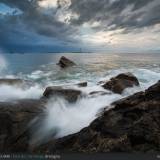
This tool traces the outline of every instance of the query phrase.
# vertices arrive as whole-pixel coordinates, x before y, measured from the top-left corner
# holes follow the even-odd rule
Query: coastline
[[[155,152],[160,151],[160,141],[159,139],[160,131],[158,123],[160,119],[159,115],[160,111],[160,80],[156,84],[150,87],[145,91],[141,91],[123,99],[112,103],[110,109],[105,110],[105,109],[100,112],[98,117],[87,127],[83,128],[80,132],[54,140],[54,133],[51,139],[47,139],[47,137],[42,137],[48,140],[44,143],[36,145],[30,141],[32,138],[32,132],[33,128],[41,126],[41,124],[45,115],[44,111],[44,107],[47,102],[47,98],[42,98],[38,100],[29,99],[19,100],[11,102],[1,102],[0,105],[1,123],[2,127],[1,134],[1,143],[0,152],[8,152],[18,153],[22,152],[27,153],[42,153],[81,152],[91,153],[100,152],[136,152],[134,151],[143,152]],[[55,88],[53,88],[54,94],[51,94],[51,96],[65,96],[69,97],[70,93],[77,94],[77,92],[73,93],[74,89],[67,91],[61,88],[55,92]],[[77,97],[82,93],[79,91]],[[99,93],[102,94],[110,94],[108,93]]]

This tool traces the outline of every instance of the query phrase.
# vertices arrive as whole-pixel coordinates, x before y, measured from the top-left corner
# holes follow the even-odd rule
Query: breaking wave
[[[49,100],[45,107],[46,116],[42,122],[41,126],[33,133],[32,143],[41,143],[44,139],[46,142],[48,138],[53,137],[57,138],[72,134],[77,132],[91,123],[104,108],[108,110],[110,106],[112,108],[111,103],[117,100],[147,88],[153,84],[160,80],[160,71],[158,67],[154,66],[150,68],[134,68],[136,67],[130,69],[126,68],[113,69],[107,70],[102,72],[99,77],[92,72],[85,71],[79,68],[75,68],[67,73],[60,71],[55,72],[50,69],[44,71],[39,68],[38,70],[34,70],[30,73],[20,73],[15,75],[5,71],[8,67],[8,63],[2,55],[0,55],[0,77],[5,78],[17,78],[34,81],[34,85],[26,87],[8,85],[4,84],[0,84],[0,101],[11,101],[17,99],[22,99],[27,98],[38,99],[42,96],[44,91],[47,86],[62,85],[70,85],[72,88],[79,89],[86,95],[93,91],[104,91],[104,89],[100,86],[96,84],[102,80],[107,80],[115,76],[120,73],[125,72],[132,72],[138,79],[140,83],[140,87],[127,88],[121,95],[116,94],[112,93],[104,95],[99,95],[92,97],[87,96],[80,99],[76,102],[72,104],[60,97],[55,97]],[[84,80],[84,76],[88,82],[88,86],[83,88],[79,88],[74,85],[76,83]]]

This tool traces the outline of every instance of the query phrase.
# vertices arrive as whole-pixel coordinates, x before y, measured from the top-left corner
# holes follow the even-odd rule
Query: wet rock
[[[96,119],[87,127],[83,129],[79,132],[56,140],[50,141],[49,143],[40,146],[33,151],[38,153],[43,151],[43,153],[47,153],[78,152],[87,152],[85,153],[94,152],[101,152],[99,153],[106,152],[160,152],[160,124],[159,126],[160,118],[160,81],[143,92],[140,92],[111,104],[116,106],[108,111],[104,111],[102,115]]]
[[[95,97],[100,96],[107,95],[111,94],[111,92],[101,91],[93,91],[89,93],[90,98],[91,97]]]
[[[11,102],[0,102],[0,127],[1,125],[0,134],[0,152],[28,152],[30,147],[30,138],[31,134],[30,132],[32,127],[35,129],[36,126],[40,124],[40,120],[43,115],[44,117],[44,111],[43,113],[45,103],[47,103],[43,100],[38,100],[27,99],[23,100],[19,100]]]
[[[63,56],[60,58],[60,59],[58,64],[56,65],[58,65],[62,68],[70,67],[76,65],[74,62],[67,58]]]
[[[43,97],[49,98],[55,96],[60,96],[66,99],[67,101],[72,102],[76,102],[78,98],[80,98],[82,94],[80,90],[71,89],[60,87],[53,86],[51,87],[47,87],[43,94]]]
[[[82,83],[78,83],[77,86],[82,87],[87,87],[87,82],[80,82]]]
[[[123,73],[116,76],[117,77],[112,78],[103,85],[101,86],[104,88],[110,90],[115,93],[121,94],[124,90],[125,89],[129,87],[138,86],[139,86],[139,83],[137,78],[131,73]]]

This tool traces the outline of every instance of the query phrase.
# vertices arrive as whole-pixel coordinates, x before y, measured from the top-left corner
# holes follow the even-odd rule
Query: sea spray
[[[95,119],[97,115],[101,110],[102,109],[106,107],[111,107],[110,104],[115,101],[121,98],[122,98],[122,96],[117,94],[110,94],[106,95],[93,97],[87,97],[79,99],[76,103],[70,103],[65,100],[64,99],[59,97],[55,97],[49,100],[46,106],[46,117],[39,128],[33,133],[33,136],[31,142],[33,144],[37,144],[45,142],[49,139],[52,138],[57,138],[61,137],[78,132],[79,131],[83,128],[87,126]]]
[[[0,102],[9,101],[20,99],[30,98],[33,99],[39,99],[42,95],[43,91],[43,87],[42,89],[39,85],[36,85],[25,88],[18,86],[14,86],[2,84],[1,86],[0,84]]]
[[[114,107],[110,104],[115,101],[133,94],[140,91],[144,90],[150,86],[151,85],[157,82],[160,78],[160,73],[152,71],[145,69],[134,69],[132,70],[128,70],[131,71],[136,75],[140,82],[140,86],[138,88],[137,86],[130,88],[125,89],[123,93],[121,95],[117,94],[111,93],[104,95],[88,96],[90,92],[97,91],[102,91],[102,92],[106,91],[101,86],[91,83],[86,87],[82,88],[78,88],[78,87],[73,85],[71,86],[75,89],[79,89],[87,96],[79,99],[76,103],[70,104],[72,103],[69,103],[61,97],[54,97],[48,101],[46,105],[46,109],[45,110],[46,116],[42,121],[40,127],[35,130],[37,131],[33,133],[33,136],[31,142],[33,144],[37,144],[45,142],[51,139],[52,138],[57,138],[61,137],[78,132],[79,131],[83,128],[88,126],[97,116],[100,111],[104,108],[110,109],[108,108],[110,107]],[[123,72],[120,70],[114,70],[111,73],[112,76]],[[103,78],[106,79],[110,79],[107,77]],[[109,77],[111,77],[110,74]]]
[[[42,143],[47,141],[51,138],[57,138],[65,136],[79,131],[83,128],[89,125],[97,116],[101,109],[107,107],[111,107],[111,103],[119,99],[127,96],[142,90],[144,90],[153,84],[160,80],[160,74],[159,69],[157,66],[150,69],[134,67],[130,68],[121,67],[117,69],[102,70],[100,69],[96,72],[83,71],[86,69],[74,68],[74,73],[73,70],[62,71],[52,70],[52,67],[45,70],[41,68],[37,68],[37,70],[32,70],[32,72],[26,73],[22,71],[21,74],[19,73],[16,75],[10,75],[6,72],[3,71],[7,69],[8,63],[2,54],[0,56],[1,70],[4,74],[0,74],[1,77],[6,78],[17,78],[29,80],[35,82],[35,86],[29,86],[25,89],[19,86],[0,85],[0,101],[11,101],[15,99],[23,99],[27,98],[38,99],[42,96],[45,89],[45,87],[55,85],[70,85],[72,88],[81,90],[86,96],[79,100],[75,103],[71,104],[69,103],[61,97],[54,97],[48,101],[45,107],[45,112],[46,116],[41,119],[38,126],[32,130],[32,134],[31,143],[34,144]],[[140,87],[127,88],[121,95],[111,93],[111,94],[91,96],[87,96],[90,92],[97,91],[106,91],[99,85],[96,84],[102,80],[108,80],[113,77],[119,74],[119,73],[132,72],[138,79],[140,83]],[[78,88],[75,84],[83,80],[81,79],[88,81],[88,86],[83,88]],[[101,76],[97,77],[96,73],[100,72]],[[45,82],[43,86],[42,82]],[[48,66],[44,66],[44,68]],[[12,68],[9,69],[12,70]],[[85,79],[82,78],[85,77]]]

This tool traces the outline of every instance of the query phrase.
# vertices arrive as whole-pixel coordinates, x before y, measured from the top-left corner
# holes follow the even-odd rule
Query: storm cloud
[[[97,0],[80,0],[82,1],[76,0],[71,0],[71,4],[69,8],[73,12],[79,15],[79,19],[71,19],[71,23],[77,24],[78,25],[82,24],[86,22],[91,22],[98,21],[102,25],[102,29],[104,28],[105,30],[109,29],[122,28],[131,29],[136,28],[140,28],[154,25],[160,23],[160,1],[158,0],[152,0],[154,1],[148,0]]]
[[[62,22],[57,21],[55,17],[56,8],[49,9],[51,10],[47,14],[47,10],[41,10],[43,9],[38,6],[38,1],[33,1],[23,0],[25,1],[17,0],[14,1],[10,0],[1,0],[0,2],[5,4],[12,8],[15,8],[15,11],[9,15],[9,14],[1,16],[0,27],[1,28],[0,35],[1,33],[0,40],[1,44],[5,48],[9,47],[13,48],[12,46],[16,45],[17,48],[19,42],[21,46],[22,45],[27,45],[27,43],[34,43],[29,45],[37,44],[37,43],[49,45],[59,44],[60,45],[66,42],[67,40],[68,44],[68,45],[73,42],[75,41],[74,37],[70,37],[74,31],[75,34],[76,30],[76,29],[71,26],[69,26]],[[17,10],[17,9],[21,11],[21,14],[15,14]],[[48,44],[46,44],[46,41],[48,37]]]
[[[4,14],[1,10],[1,5],[0,8],[0,48],[10,51],[16,48],[20,48],[20,52],[24,47],[24,53],[28,47],[32,48],[37,47],[41,50],[42,49],[47,51],[47,46],[49,49],[49,51],[57,51],[56,48],[60,51],[71,50],[75,51],[82,47],[85,50],[90,50],[93,46],[99,48],[106,44],[106,45],[106,49],[110,47],[111,41],[114,38],[108,38],[106,43],[106,38],[104,39],[104,43],[100,44],[98,43],[103,41],[103,39],[98,37],[105,37],[111,32],[113,36],[117,34],[117,30],[121,30],[120,34],[121,37],[127,34],[147,32],[146,29],[147,27],[154,35],[154,31],[159,33],[158,26],[155,31],[155,26],[160,24],[160,0],[88,0],[21,0],[0,0],[0,5],[2,4],[10,8],[7,13]],[[89,44],[90,38],[92,42],[95,37],[94,43]],[[98,38],[101,40],[96,44],[96,38],[98,42]],[[157,35],[156,37],[152,37],[152,39],[157,39]],[[15,11],[10,12],[11,9]],[[88,47],[86,44],[87,41]],[[30,51],[29,49],[26,51]]]

